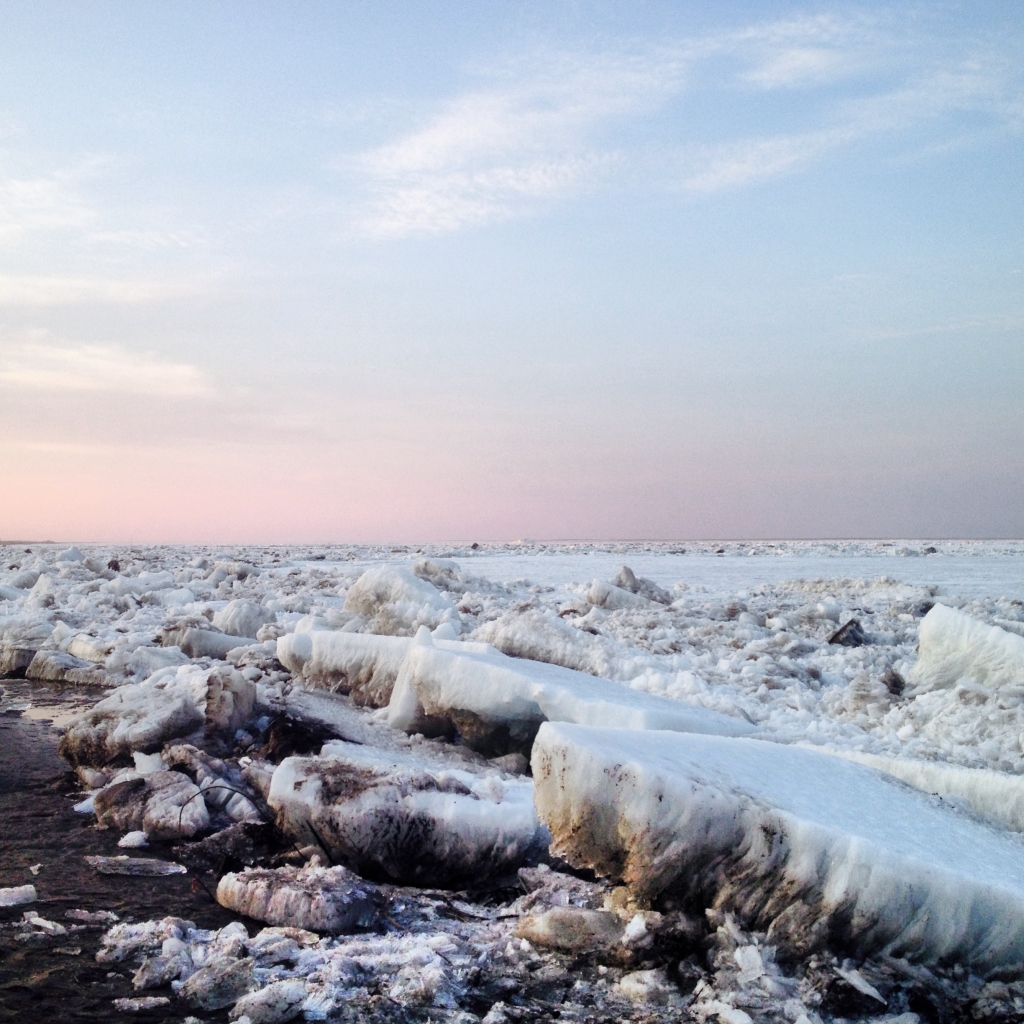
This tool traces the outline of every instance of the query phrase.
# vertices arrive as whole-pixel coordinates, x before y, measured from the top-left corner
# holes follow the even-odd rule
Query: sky
[[[9,2],[0,6],[0,538],[203,543],[421,542],[450,540],[891,537],[1024,537],[1024,7],[1014,2],[844,4],[704,2],[428,2]]]

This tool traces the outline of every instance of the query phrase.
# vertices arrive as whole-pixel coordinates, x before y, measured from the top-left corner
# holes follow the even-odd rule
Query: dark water
[[[180,875],[156,878],[117,877],[98,874],[85,863],[85,855],[118,855],[119,832],[94,828],[95,817],[73,812],[78,782],[57,754],[58,733],[46,720],[34,720],[24,713],[0,713],[0,888],[34,883],[40,897],[35,904],[0,909],[0,924],[18,920],[27,909],[69,928],[69,934],[31,943],[17,942],[12,928],[0,929],[0,1022],[35,1024],[52,1021],[89,1022],[124,1020],[181,1022],[191,1011],[175,1001],[159,1010],[127,1015],[116,1011],[111,1000],[127,996],[170,995],[168,991],[135,992],[130,983],[135,964],[96,964],[95,957],[105,926],[91,926],[73,933],[64,912],[73,909],[114,911],[122,920],[147,920],[171,914],[195,921],[200,927],[219,928],[234,918],[201,889],[194,891],[191,877]],[[168,856],[170,851],[154,843],[145,855]],[[227,1020],[227,1012],[205,1015],[205,1020]],[[29,866],[42,864],[36,877],[29,872]],[[57,950],[80,947],[79,955]]]

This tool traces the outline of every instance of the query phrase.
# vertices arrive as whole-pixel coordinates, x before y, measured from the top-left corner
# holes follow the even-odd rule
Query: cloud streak
[[[74,346],[44,344],[36,340],[5,346],[0,355],[0,386],[51,392],[115,392],[159,396],[195,398],[213,394],[213,387],[199,369],[189,364],[168,361],[150,353],[133,352],[117,346],[88,345]]]
[[[684,66],[677,52],[660,50],[640,56],[608,55],[586,58],[564,56],[531,69],[513,85],[469,93],[450,101],[419,130],[355,158],[350,165],[368,184],[373,197],[360,225],[365,232],[380,236],[438,233],[500,220],[530,211],[537,202],[586,189],[613,175],[619,158],[614,151],[593,148],[589,138],[611,120],[635,116],[653,108],[677,91]]]
[[[365,202],[356,226],[374,238],[439,234],[530,215],[547,203],[637,181],[645,188],[679,187],[703,195],[807,169],[827,155],[857,143],[918,127],[963,138],[965,115],[974,131],[1017,131],[1024,125],[1024,67],[1013,46],[972,51],[967,39],[958,55],[928,55],[928,48],[902,38],[900,28],[865,17],[818,16],[759,24],[735,31],[663,43],[635,52],[535,57],[492,74],[490,85],[448,100],[417,129],[345,162],[364,190]],[[691,82],[734,94],[746,92],[766,98],[766,126],[793,120],[791,99],[771,101],[777,91],[803,90],[802,126],[705,142],[707,119],[679,116],[679,108],[695,103]],[[857,99],[839,99],[823,87],[858,75]],[[635,142],[628,146],[615,133],[625,130]]]

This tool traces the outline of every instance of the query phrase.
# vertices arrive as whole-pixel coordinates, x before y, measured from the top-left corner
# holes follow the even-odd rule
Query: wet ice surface
[[[493,845],[517,803],[532,737],[544,716],[586,721],[588,697],[571,683],[580,672],[610,680],[636,701],[709,711],[761,738],[860,759],[944,798],[944,814],[969,814],[1012,829],[1024,818],[1014,781],[1024,772],[1024,678],[1012,658],[993,684],[915,676],[920,622],[936,600],[976,621],[963,635],[1024,633],[1024,544],[900,541],[766,544],[518,545],[415,548],[0,548],[0,670],[31,677],[0,681],[0,723],[24,739],[4,750],[13,810],[6,815],[0,887],[37,886],[38,902],[2,909],[0,1007],[20,1012],[35,1000],[75,994],[67,1019],[108,1019],[115,998],[118,1011],[153,1019],[248,1019],[511,1020],[802,1020],[965,1015],[992,1020],[1024,1011],[1016,970],[985,978],[960,964],[921,966],[878,951],[823,946],[800,956],[731,911],[650,902],[610,877],[595,880],[523,842],[495,857]],[[312,902],[343,889],[338,861],[366,872],[375,910],[342,935],[286,932],[318,923]],[[426,673],[425,661],[500,664],[484,642],[511,656],[525,678],[520,711],[502,706],[502,686],[474,694],[473,671]],[[104,695],[95,679],[126,688],[114,704],[135,711],[69,732],[64,752],[81,766],[75,780],[56,759],[45,718],[60,726]],[[448,850],[457,834],[459,875],[442,891],[416,882],[416,850]],[[190,876],[102,875],[85,856],[182,862]],[[266,917],[239,923],[210,897],[222,878],[233,905]],[[969,674],[980,661],[953,637],[942,657]],[[59,911],[118,912],[122,923],[69,921]],[[549,675],[570,688],[557,702],[528,688]],[[314,789],[284,812],[280,789],[306,779]],[[390,836],[387,858],[366,858],[376,828]],[[249,895],[246,866],[279,897]],[[54,880],[50,848],[60,848],[72,868]],[[97,832],[92,807],[120,827]],[[324,631],[337,638],[330,645],[304,640]],[[482,838],[463,828],[465,806]],[[395,647],[370,636],[408,637]]]

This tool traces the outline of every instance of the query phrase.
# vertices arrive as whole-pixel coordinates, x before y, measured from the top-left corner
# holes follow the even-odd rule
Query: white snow
[[[842,938],[863,952],[884,952],[930,962],[942,958],[960,960],[979,968],[1024,961],[1024,843],[1015,835],[989,828],[870,768],[805,749],[740,738],[600,729],[546,722],[538,734],[532,757],[538,812],[553,834],[555,849],[575,865],[618,876],[644,897],[668,892],[735,912],[768,931],[773,940],[806,947],[816,932]]]

